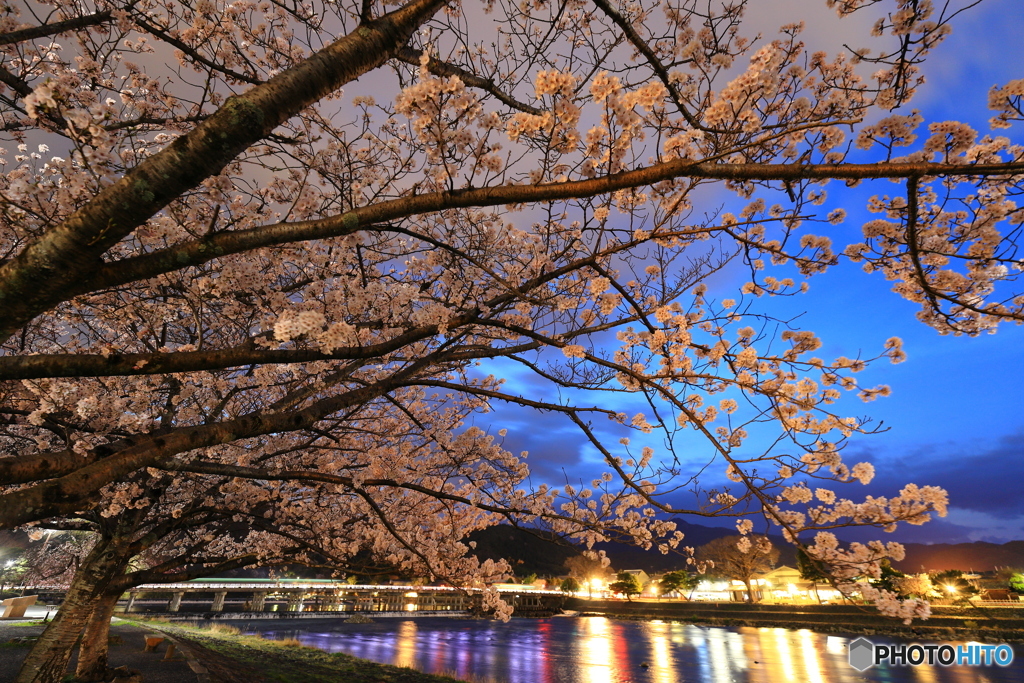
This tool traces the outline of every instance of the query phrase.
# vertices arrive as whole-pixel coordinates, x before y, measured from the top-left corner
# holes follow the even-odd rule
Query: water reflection
[[[337,621],[293,622],[295,630],[280,630],[280,624],[250,622],[249,627],[276,638],[292,637],[321,649],[427,671],[508,683],[675,683],[679,681],[705,681],[717,683],[858,683],[862,681],[930,683],[992,683],[1024,680],[1024,648],[1010,667],[877,667],[860,674],[848,665],[847,637],[773,628],[714,628],[658,621],[644,622],[615,621],[600,617],[513,620],[509,623],[429,618],[380,620],[364,626]],[[875,642],[892,642],[875,636]]]
[[[577,657],[578,665],[589,671],[588,680],[594,683],[610,683],[614,680],[611,668],[614,654],[609,633],[611,621],[602,618],[596,619],[589,618],[581,620],[582,629],[578,643],[581,656]]]
[[[415,664],[417,650],[416,627],[416,621],[411,620],[404,620],[399,624],[396,636],[396,643],[394,660],[394,664],[397,666],[413,668]]]
[[[677,676],[675,665],[671,650],[672,635],[670,626],[664,622],[656,621],[650,623],[652,660],[650,666],[653,670],[654,675],[652,680],[656,683],[675,683]]]

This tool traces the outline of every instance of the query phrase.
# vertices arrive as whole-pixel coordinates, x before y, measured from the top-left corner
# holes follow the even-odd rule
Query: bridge
[[[122,600],[123,612],[220,618],[301,618],[339,616],[360,613],[376,616],[462,616],[481,612],[483,589],[461,589],[443,586],[381,585],[356,585],[332,580],[200,579],[183,583],[142,585],[130,590]],[[558,613],[565,597],[563,593],[514,584],[501,584],[496,587],[502,598],[513,606],[515,614],[522,616]]]

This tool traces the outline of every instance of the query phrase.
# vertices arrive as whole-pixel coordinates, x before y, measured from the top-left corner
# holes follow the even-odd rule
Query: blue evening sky
[[[839,414],[869,415],[889,429],[885,433],[853,438],[844,456],[848,464],[866,460],[876,464],[877,477],[869,486],[839,486],[840,494],[857,500],[866,495],[893,495],[907,482],[942,486],[950,492],[951,508],[948,517],[919,527],[903,526],[889,539],[913,542],[1005,541],[1024,538],[1024,423],[1020,390],[1024,374],[1024,327],[1005,324],[994,334],[975,338],[943,336],[915,321],[916,306],[893,294],[883,275],[866,273],[846,261],[829,272],[810,279],[811,291],[799,297],[755,300],[754,307],[786,317],[801,315],[797,326],[816,332],[824,342],[820,358],[875,356],[889,336],[901,336],[909,359],[898,366],[883,361],[856,377],[864,385],[889,384],[893,395],[868,404],[844,400]],[[924,66],[928,81],[913,102],[926,121],[959,120],[970,124],[983,135],[989,132],[987,96],[991,86],[1024,77],[1024,4],[1018,0],[986,0],[959,18],[952,34]],[[482,421],[492,428],[508,427],[507,449],[531,451],[528,460],[536,481],[588,481],[604,469],[597,455],[573,426],[557,416],[499,407]],[[859,239],[859,225],[875,215],[864,212],[864,199],[871,194],[899,193],[901,188],[885,180],[851,191],[836,183],[828,185],[830,204],[843,205],[849,212],[846,224],[832,229],[818,228],[812,232],[829,235],[838,249]],[[487,365],[486,370],[509,379],[506,389],[530,397],[546,391],[525,371],[504,360]],[[747,278],[739,266],[716,277],[710,284],[709,298],[738,298],[738,288]],[[631,415],[644,409],[631,395],[594,395],[590,400]],[[701,483],[706,487],[725,483],[720,462],[707,469]],[[695,469],[708,461],[706,447],[695,446],[687,460]],[[832,30],[830,20],[812,11],[808,29]],[[619,434],[602,418],[595,424],[616,447]],[[770,17],[772,7],[791,4],[756,0],[756,10]],[[1024,124],[995,134],[1024,139]],[[763,26],[766,38],[772,34],[771,26]],[[708,524],[709,520],[694,518],[689,521]]]

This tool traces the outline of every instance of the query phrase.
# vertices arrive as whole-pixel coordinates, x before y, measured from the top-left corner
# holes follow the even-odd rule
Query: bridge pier
[[[177,591],[173,593],[168,605],[167,612],[178,612],[180,608],[181,603],[184,592],[182,591]]]
[[[223,611],[224,605],[225,600],[227,593],[226,591],[214,592],[214,599],[211,608],[211,612],[219,612]]]

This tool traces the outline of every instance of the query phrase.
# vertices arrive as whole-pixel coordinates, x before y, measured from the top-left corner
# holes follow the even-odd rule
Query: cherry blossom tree
[[[74,529],[75,544],[64,544],[42,552],[47,565],[61,567],[73,566],[74,571],[65,571],[66,597],[60,609],[24,662],[20,680],[62,680],[75,642],[82,636],[75,678],[85,681],[108,679],[107,648],[110,620],[116,603],[127,589],[140,584],[186,580],[257,563],[262,557],[282,560],[303,547],[295,541],[282,544],[280,537],[252,528],[246,532],[232,520],[231,509],[212,509],[203,493],[175,517],[151,501],[162,496],[152,488],[147,492],[150,497],[129,509],[107,516],[85,513],[80,518],[51,524]]]
[[[67,595],[60,610],[24,663],[19,680],[61,680],[76,639],[83,634],[76,672],[79,680],[105,680],[107,631],[115,604],[127,589],[145,583],[178,582],[242,567],[294,563],[325,566],[335,573],[355,570],[362,574],[381,568],[463,585],[495,583],[503,578],[509,566],[468,556],[463,534],[493,523],[510,509],[481,501],[472,505],[463,495],[470,487],[429,487],[432,481],[459,477],[467,461],[482,455],[495,462],[500,451],[486,440],[464,438],[433,458],[430,449],[439,447],[424,440],[417,430],[436,429],[448,434],[451,427],[444,419],[463,419],[464,412],[444,409],[443,403],[433,400],[419,418],[401,423],[393,413],[371,414],[372,405],[363,407],[364,421],[353,420],[347,432],[337,428],[330,448],[311,449],[306,439],[295,442],[286,436],[231,457],[231,467],[211,457],[194,460],[173,471],[146,469],[105,490],[97,511],[82,512],[62,521],[48,520],[45,525],[84,534],[86,542],[69,553],[65,543],[42,553],[51,566],[78,568],[69,574]],[[387,472],[360,472],[366,463],[340,468],[341,453],[358,453],[360,457],[375,451],[391,462],[432,460],[431,471],[413,483],[387,478]],[[506,616],[511,609],[489,590],[483,594],[484,607]],[[317,472],[302,468],[317,451],[325,459]],[[472,488],[475,493],[501,494],[482,482]]]
[[[765,573],[774,568],[780,553],[765,536],[743,535],[722,537],[697,548],[696,557],[705,564],[707,570],[718,576],[742,582],[746,588],[746,602],[759,602],[759,593],[753,585],[756,575]]]
[[[919,320],[942,333],[975,335],[1022,318],[1017,247],[1022,150],[1007,137],[982,134],[959,122],[925,122],[906,106],[921,83],[925,56],[940,45],[962,7],[936,8],[930,0],[825,0],[842,16],[875,10],[882,48],[808,52],[797,23],[762,38],[743,24],[746,3],[563,1],[339,0],[333,2],[48,0],[0,7],[0,127],[8,141],[0,190],[0,525],[11,527],[62,520],[116,519],[146,503],[151,481],[214,481],[248,525],[274,492],[290,491],[293,520],[318,514],[320,503],[340,495],[350,502],[316,528],[366,519],[366,536],[383,554],[466,579],[476,571],[455,534],[501,518],[546,526],[590,545],[615,533],[667,550],[681,542],[664,515],[736,516],[743,535],[760,514],[832,571],[841,587],[903,552],[897,543],[840,546],[830,530],[854,523],[890,529],[946,512],[945,491],[911,484],[893,496],[856,502],[833,491],[833,483],[872,480],[870,464],[842,462],[842,443],[872,424],[836,411],[843,393],[884,397],[887,387],[860,386],[855,375],[873,360],[903,360],[900,339],[890,339],[874,358],[817,358],[821,339],[758,311],[759,297],[799,295],[808,280],[846,258],[893,281],[895,293],[920,305]],[[525,462],[471,420],[500,402],[561,414],[604,459],[608,471],[558,489],[528,485]],[[903,191],[872,197],[862,240],[835,248],[826,233],[847,214],[829,203],[826,186],[896,179]],[[702,437],[709,461],[736,484],[728,490],[704,489],[672,447],[681,429]],[[522,366],[560,398],[526,397],[488,372],[495,358]],[[993,127],[1005,129],[1021,118],[1022,80],[992,89]],[[711,299],[705,281],[729,262],[746,265],[751,277],[733,299]],[[609,418],[624,433],[664,432],[662,451],[602,439],[596,419]],[[926,605],[874,595],[889,615],[925,615]],[[674,494],[684,486],[698,489],[699,503],[682,508]],[[729,194],[728,206],[702,205],[714,191]],[[639,398],[649,407],[631,416],[619,407]],[[179,509],[164,501],[152,509],[156,518]],[[751,435],[767,425],[775,432],[766,442]],[[113,560],[96,577],[121,575]]]

